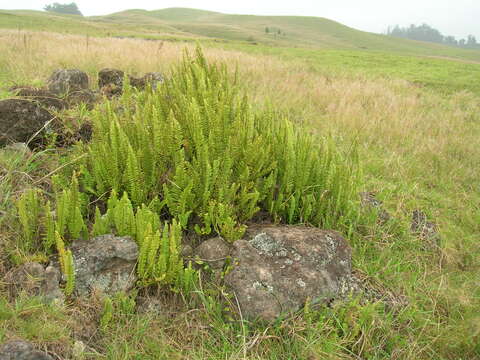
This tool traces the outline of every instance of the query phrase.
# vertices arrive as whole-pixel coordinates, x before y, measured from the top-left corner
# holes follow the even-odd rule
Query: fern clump
[[[91,195],[99,197],[106,193],[126,194],[135,208],[159,199],[156,212],[173,220],[184,230],[189,229],[203,235],[217,233],[230,240],[238,239],[243,235],[246,222],[252,219],[259,210],[270,213],[275,220],[288,223],[305,223],[332,228],[346,228],[355,221],[356,211],[354,201],[358,179],[356,163],[338,153],[332,141],[315,137],[271,112],[254,112],[245,96],[240,95],[237,79],[229,74],[225,66],[208,64],[201,51],[197,50],[194,59],[189,54],[157,91],[136,92],[132,89],[119,100],[119,104],[108,103],[94,114],[95,129],[93,139],[86,149],[88,156],[82,167],[82,174]]]

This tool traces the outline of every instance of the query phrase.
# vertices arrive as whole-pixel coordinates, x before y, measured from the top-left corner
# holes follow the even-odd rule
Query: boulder
[[[74,260],[75,278],[75,290],[80,295],[88,295],[93,288],[107,294],[112,294],[123,291],[127,291],[133,287],[137,279],[135,269],[138,253],[138,245],[129,237],[119,237],[112,235],[102,235],[87,241],[81,240],[74,242],[71,248]]]
[[[51,113],[36,103],[25,99],[7,99],[3,100],[0,100],[0,147],[9,143],[22,142],[27,143],[34,135],[44,127],[46,123],[53,119],[54,117]]]
[[[45,108],[55,110],[61,110],[66,108],[66,103],[52,92],[46,89],[30,87],[26,86],[17,86],[10,89],[16,96],[22,97],[35,102]]]
[[[225,277],[225,283],[235,294],[244,317],[248,319],[257,319],[272,321],[282,315],[301,309],[307,301],[314,303],[329,302],[333,299],[344,296],[350,290],[351,268],[351,249],[346,241],[336,232],[298,226],[287,226],[260,225],[249,228],[244,239],[236,241],[233,245],[233,253],[234,263],[233,268]]]
[[[51,356],[44,352],[35,349],[31,343],[21,340],[13,340],[5,343],[0,347],[0,360],[54,360]]]
[[[214,270],[223,268],[225,262],[231,251],[231,247],[220,237],[209,239],[203,242],[195,249],[195,253],[196,257],[205,262]]]
[[[99,71],[98,76],[98,85],[101,90],[104,94],[108,96],[119,95],[122,93],[124,76],[126,76],[122,70],[106,68]]]
[[[43,265],[35,262],[30,263],[25,263],[6,275],[4,281],[8,287],[11,297],[14,298],[20,293],[25,293],[30,296],[40,296],[47,303],[64,301],[64,295],[59,286],[61,278],[60,272],[55,268],[50,266],[45,269]]]
[[[88,75],[84,72],[80,70],[76,69],[61,69],[55,71],[50,77],[47,82],[48,88],[52,93],[61,95],[76,91],[88,89],[89,85],[89,80]]]

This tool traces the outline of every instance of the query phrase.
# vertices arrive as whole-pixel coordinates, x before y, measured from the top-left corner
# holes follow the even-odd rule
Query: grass
[[[480,51],[457,48],[432,43],[413,41],[355,30],[329,19],[312,17],[232,15],[193,9],[176,8],[151,11],[139,10],[129,10],[105,16],[84,17],[55,14],[37,11],[0,11],[0,27],[18,30],[52,31],[69,34],[109,37],[116,36],[156,39],[181,40],[187,41],[200,40],[208,42],[219,41],[236,44],[256,43],[278,47],[303,48],[330,50],[358,50],[394,53],[400,55],[433,56],[454,58],[478,62],[480,61]],[[271,30],[266,32],[267,27]]]
[[[97,329],[103,306],[95,298],[85,304],[70,304],[63,308],[51,308],[31,299],[0,303],[0,338],[24,337],[68,358],[75,341],[81,340],[89,347],[86,358],[203,359],[480,359],[479,336],[480,280],[478,259],[480,255],[480,199],[478,174],[480,170],[480,94],[472,79],[478,72],[478,65],[439,59],[430,59],[364,51],[360,52],[340,50],[322,51],[235,45],[229,48],[207,47],[205,53],[210,61],[237,64],[242,85],[256,107],[272,106],[313,132],[332,135],[339,146],[347,151],[355,143],[363,166],[365,190],[376,191],[394,219],[384,225],[368,223],[350,238],[355,266],[369,281],[408,299],[407,306],[387,306],[381,302],[363,305],[353,300],[345,305],[308,311],[268,327],[226,320],[218,300],[223,295],[206,284],[195,306],[186,307],[180,297],[164,295],[162,311],[159,315],[140,315],[118,310],[106,331]],[[16,82],[39,84],[57,67],[76,67],[87,71],[93,80],[101,67],[117,67],[133,72],[166,71],[180,59],[184,46],[167,41],[160,49],[157,43],[137,40],[90,38],[88,49],[80,36],[27,32],[27,45],[21,32],[2,30],[0,34],[0,80],[4,85]],[[423,241],[409,233],[411,211],[422,208],[439,226],[442,239],[440,249],[428,249]],[[33,178],[41,178],[58,166],[50,158],[40,157],[33,162],[42,173],[36,175],[22,163],[9,167],[11,176],[1,178],[0,185],[11,190],[20,178],[14,174],[26,172]],[[7,192],[2,207],[10,212],[14,200],[25,184]],[[7,245],[14,237],[14,229],[1,231]],[[32,331],[34,325],[46,324],[44,332]]]

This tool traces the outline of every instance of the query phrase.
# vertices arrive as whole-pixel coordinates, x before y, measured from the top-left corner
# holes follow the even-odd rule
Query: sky
[[[480,0],[356,0],[204,0],[72,0],[0,0],[0,9],[30,9],[41,10],[45,4],[53,2],[67,3],[75,1],[84,15],[103,15],[134,8],[140,9],[153,10],[171,7],[187,7],[236,14],[271,15],[292,15],[315,16],[328,18],[360,30],[381,33],[385,31],[389,25],[407,26],[412,23],[417,24],[426,23],[436,28],[445,35],[452,35],[458,38],[464,38],[469,34],[474,34],[480,40]]]

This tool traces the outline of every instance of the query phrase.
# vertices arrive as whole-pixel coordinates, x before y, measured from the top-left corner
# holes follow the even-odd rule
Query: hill
[[[230,43],[239,43],[262,44],[280,47],[297,47],[317,49],[356,50],[379,51],[410,55],[446,57],[480,62],[480,51],[460,49],[432,43],[421,42],[397,38],[356,30],[329,19],[314,17],[233,15],[195,9],[177,8],[149,11],[138,9],[128,10],[104,16],[85,17],[54,14],[36,11],[0,11],[0,28],[8,28],[53,31],[96,36],[136,37],[153,39],[182,40],[226,41]]]

